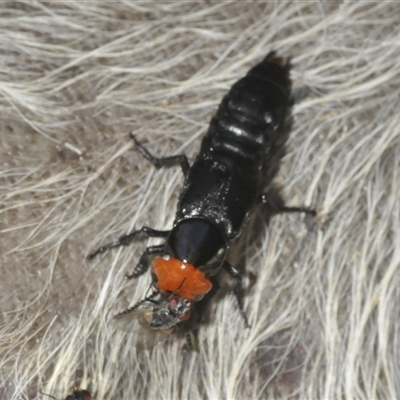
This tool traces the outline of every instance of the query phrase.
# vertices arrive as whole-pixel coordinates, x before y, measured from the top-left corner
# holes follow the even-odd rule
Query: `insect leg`
[[[185,336],[186,344],[187,348],[192,352],[194,352],[198,353],[199,351],[199,340],[197,335],[194,331],[190,330],[188,330],[185,332]]]
[[[285,213],[298,213],[296,212],[309,214],[312,216],[316,216],[317,214],[317,210],[306,207],[286,207],[282,201],[282,204],[276,205],[278,204],[274,204],[274,214]],[[260,196],[259,201],[264,204],[266,204],[269,202],[269,198],[267,193],[261,193]]]
[[[153,300],[159,293],[157,292],[153,292],[151,295],[140,301],[133,306],[115,315],[114,318],[120,318],[127,314],[129,314],[136,310],[138,308],[143,304],[147,302],[151,302],[156,304],[158,303]]]
[[[297,212],[310,214],[311,216],[315,216],[317,215],[317,211],[315,209],[311,209],[306,207],[287,207],[285,206],[278,210],[278,213],[297,213]]]
[[[99,254],[105,252],[110,249],[122,246],[125,246],[129,244],[140,234],[144,234],[149,237],[158,237],[162,238],[168,236],[170,230],[166,231],[156,230],[152,228],[144,226],[140,229],[127,234],[121,236],[115,241],[105,245],[99,248],[92,253],[87,256],[87,259],[91,260],[92,259]]]
[[[148,257],[155,254],[159,254],[164,253],[164,245],[154,245],[156,246],[151,246],[147,247],[141,256],[138,263],[133,272],[133,273],[125,276],[125,279],[130,279],[138,277],[147,271],[149,267]]]
[[[146,159],[150,162],[158,169],[165,166],[170,165],[178,161],[179,161],[183,174],[186,176],[190,166],[187,158],[184,154],[166,157],[159,158],[154,156],[136,139],[134,135],[130,131],[129,136],[134,142],[136,146],[139,150],[145,159]]]
[[[40,390],[39,393],[50,398],[53,398],[51,399],[57,400],[56,397],[53,396],[42,392]]]
[[[227,271],[236,281],[236,283],[234,287],[234,293],[237,300],[240,312],[244,320],[246,328],[250,328],[245,311],[244,310],[243,300],[244,294],[243,281],[243,277],[239,270],[235,267],[226,261],[225,260],[223,265],[224,267]]]

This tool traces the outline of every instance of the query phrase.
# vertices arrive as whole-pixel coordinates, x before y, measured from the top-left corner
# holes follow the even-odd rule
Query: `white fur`
[[[345,398],[350,399],[399,398],[400,210],[400,119],[399,115],[400,53],[399,7],[395,3],[375,2],[312,3],[308,2],[68,2],[44,3],[33,1],[3,3],[0,24],[1,184],[0,201],[1,262],[0,303],[0,400],[45,398],[38,390],[63,399],[72,384],[91,389],[97,399],[190,399]],[[311,94],[295,106],[293,128],[278,179],[289,205],[313,205],[319,212],[315,222],[300,215],[276,216],[257,237],[251,231],[251,223],[243,236],[246,276],[245,308],[252,327],[246,331],[233,296],[228,292],[211,300],[211,322],[199,329],[199,352],[186,351],[184,338],[172,335],[148,351],[136,351],[134,334],[118,330],[110,317],[143,297],[151,281],[150,274],[128,283],[122,278],[133,269],[146,244],[157,240],[144,240],[86,262],[85,256],[102,244],[143,225],[167,230],[171,225],[183,176],[178,167],[157,171],[136,151],[127,135],[130,130],[156,155],[187,154],[192,161],[211,117],[228,88],[272,49],[292,58],[294,88],[310,87]]]

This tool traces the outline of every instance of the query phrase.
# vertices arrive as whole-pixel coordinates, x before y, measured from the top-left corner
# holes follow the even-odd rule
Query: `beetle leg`
[[[317,214],[317,210],[306,207],[288,207],[284,205],[283,201],[282,200],[282,204],[276,205],[274,203],[274,214],[285,213],[297,213],[297,212],[310,214],[312,216],[316,216]],[[259,197],[259,202],[265,204],[269,203],[269,200],[268,193],[261,193]]]
[[[138,263],[135,268],[132,274],[127,275],[126,274],[125,279],[130,279],[138,277],[147,271],[149,267],[149,262],[148,257],[155,254],[160,254],[164,252],[164,245],[154,245],[156,246],[151,246],[147,247],[141,256]]]
[[[186,176],[188,172],[190,166],[187,158],[184,154],[159,158],[154,156],[136,139],[134,135],[130,131],[129,136],[134,142],[136,146],[143,156],[146,159],[154,165],[158,169],[162,167],[167,166],[176,162],[179,161],[184,176]]]
[[[115,241],[105,245],[99,248],[92,253],[87,256],[87,259],[91,260],[97,255],[105,252],[110,249],[122,246],[126,246],[130,244],[136,237],[136,236],[140,234],[144,234],[149,237],[158,237],[162,238],[168,236],[170,230],[166,231],[158,230],[145,226],[140,229],[127,234],[121,236]]]
[[[284,206],[278,210],[278,213],[297,213],[297,212],[309,214],[312,216],[316,216],[317,215],[317,211],[315,209],[311,209],[306,207],[288,207]]]
[[[39,392],[40,394],[48,397],[52,399],[57,400],[56,397],[53,396],[42,392],[40,390]]]
[[[236,281],[236,283],[234,287],[234,293],[237,300],[240,312],[244,320],[246,328],[250,328],[246,314],[244,310],[243,297],[244,297],[243,278],[243,277],[239,270],[235,267],[226,261],[225,260],[223,265],[224,267],[227,271]]]

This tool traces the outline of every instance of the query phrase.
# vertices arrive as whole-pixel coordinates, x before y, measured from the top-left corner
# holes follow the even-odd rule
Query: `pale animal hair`
[[[39,390],[64,400],[71,385],[89,389],[97,400],[168,399],[385,399],[400,398],[399,332],[400,326],[400,7],[394,2],[79,2],[44,2],[32,1],[2,3],[0,23],[0,130],[1,134],[0,205],[0,400],[44,399]],[[192,162],[212,116],[228,88],[273,49],[282,57],[291,57],[294,93],[298,100],[293,110],[294,124],[276,181],[289,205],[316,207],[317,219],[296,215],[275,216],[267,226],[262,208],[258,208],[241,239],[239,256],[231,255],[245,274],[245,310],[252,328],[246,330],[231,289],[232,283],[224,273],[220,275],[221,291],[210,302],[205,322],[197,333],[198,351],[189,350],[184,337],[172,334],[148,351],[136,351],[135,334],[118,330],[111,317],[144,297],[151,282],[150,273],[128,283],[123,277],[133,269],[146,245],[158,240],[140,240],[88,262],[85,257],[99,246],[144,225],[160,229],[170,229],[183,177],[179,167],[157,170],[139,154],[128,137],[129,130],[157,156],[185,153]]]

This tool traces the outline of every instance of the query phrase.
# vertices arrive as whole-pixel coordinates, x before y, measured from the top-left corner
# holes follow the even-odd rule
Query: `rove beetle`
[[[90,392],[86,390],[78,388],[79,387],[72,387],[70,390],[70,394],[63,400],[92,400],[92,396]],[[53,396],[47,394],[41,393],[51,398],[56,400],[57,399]]]
[[[243,310],[243,296],[242,277],[238,270],[226,260],[229,245],[239,237],[246,222],[257,204],[268,202],[268,197],[262,190],[265,184],[270,184],[278,169],[271,168],[271,160],[275,155],[276,143],[288,128],[288,119],[293,101],[291,97],[290,63],[271,52],[261,62],[250,69],[247,75],[234,84],[222,101],[201,144],[200,152],[191,167],[185,154],[161,158],[154,157],[130,132],[131,138],[142,155],[157,168],[179,162],[185,178],[177,208],[176,217],[171,230],[157,230],[145,226],[101,247],[87,257],[91,258],[112,248],[127,245],[140,234],[149,237],[165,238],[165,244],[146,247],[133,273],[126,278],[138,277],[150,267],[149,258],[155,255],[152,265],[154,292],[131,308],[123,312],[119,316],[132,313],[142,319],[141,323],[155,330],[168,331],[179,323],[188,319],[195,304],[203,298],[213,286],[212,278],[223,267],[237,280],[234,291],[247,326],[247,320]],[[298,207],[286,207],[282,205],[276,212],[303,212],[315,215],[315,210]]]

